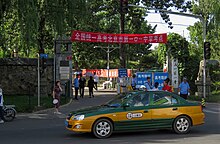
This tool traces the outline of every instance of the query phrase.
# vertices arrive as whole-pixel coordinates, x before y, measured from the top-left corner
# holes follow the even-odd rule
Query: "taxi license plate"
[[[68,121],[65,121],[65,125],[67,128],[68,124]]]

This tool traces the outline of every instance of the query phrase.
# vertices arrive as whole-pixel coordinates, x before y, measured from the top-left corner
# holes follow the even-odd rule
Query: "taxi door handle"
[[[144,113],[148,113],[150,111],[148,110],[144,110]]]
[[[178,108],[176,107],[171,110],[178,110]]]

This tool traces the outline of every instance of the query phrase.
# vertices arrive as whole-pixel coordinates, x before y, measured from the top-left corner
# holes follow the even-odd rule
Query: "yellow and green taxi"
[[[106,138],[110,136],[114,131],[129,131],[133,130],[160,129],[169,128],[173,129],[176,133],[180,134],[189,133],[190,127],[203,124],[205,116],[199,103],[186,101],[186,100],[173,93],[168,92],[164,91],[133,91],[131,92],[125,93],[118,95],[113,99],[107,103],[103,105],[92,107],[71,112],[67,117],[65,121],[65,125],[67,129],[76,132],[91,132],[98,138]]]

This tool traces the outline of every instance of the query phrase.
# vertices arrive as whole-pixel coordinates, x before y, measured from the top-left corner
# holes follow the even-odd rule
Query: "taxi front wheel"
[[[93,130],[92,131],[94,135],[98,138],[108,138],[110,135],[111,137],[111,135],[113,131],[113,124],[107,119],[100,119],[96,121],[93,126]]]
[[[174,121],[173,126],[173,130],[178,134],[185,134],[189,132],[191,126],[191,122],[190,119],[186,116],[181,116],[177,117]]]

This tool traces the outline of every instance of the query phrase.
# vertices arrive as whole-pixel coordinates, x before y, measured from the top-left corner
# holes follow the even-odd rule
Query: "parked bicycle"
[[[10,122],[10,121],[14,120],[15,116],[16,118],[16,113],[17,113],[15,109],[15,105],[4,105],[3,108],[3,116],[6,122]]]

